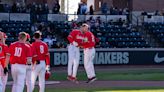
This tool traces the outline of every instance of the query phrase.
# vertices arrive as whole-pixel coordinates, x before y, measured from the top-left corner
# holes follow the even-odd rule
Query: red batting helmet
[[[45,75],[45,79],[48,80],[50,78],[51,74],[49,71],[46,71]]]

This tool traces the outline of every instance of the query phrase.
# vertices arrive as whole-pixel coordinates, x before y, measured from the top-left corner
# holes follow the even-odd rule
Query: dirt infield
[[[98,80],[90,84],[86,83],[84,82],[86,81],[80,81],[79,84],[73,83],[69,81],[62,81],[58,84],[49,85],[45,85],[49,88],[81,88],[85,89],[90,88],[110,88],[125,87],[164,87],[164,81],[98,81]]]
[[[79,84],[74,83],[69,81],[51,81],[47,82],[46,87],[46,88],[50,89],[48,88],[53,89],[68,89],[68,90],[72,89],[72,90],[74,89],[79,90],[77,89],[81,90],[96,89],[114,89],[112,88],[117,89],[118,87],[118,89],[122,88],[124,89],[128,88],[126,89],[135,88],[139,89],[146,88],[164,88],[164,81],[100,81],[98,80],[94,82],[89,84],[84,81],[80,81]],[[11,84],[7,86],[9,87],[7,88],[11,88]],[[38,83],[37,86],[38,88]]]

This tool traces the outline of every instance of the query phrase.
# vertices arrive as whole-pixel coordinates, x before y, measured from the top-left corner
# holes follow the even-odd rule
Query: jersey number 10
[[[18,47],[16,47],[15,50],[14,56],[20,57],[22,52],[22,48]]]

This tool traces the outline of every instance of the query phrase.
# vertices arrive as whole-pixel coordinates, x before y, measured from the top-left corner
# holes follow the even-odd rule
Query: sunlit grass
[[[95,91],[98,92],[164,92],[164,90],[162,89],[158,89],[160,90],[123,90],[113,91],[115,90],[109,91]]]

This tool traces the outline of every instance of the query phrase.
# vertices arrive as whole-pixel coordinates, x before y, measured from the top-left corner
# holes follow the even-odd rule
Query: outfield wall
[[[96,49],[96,55],[94,61],[95,64],[98,65],[164,65],[164,49],[162,48],[150,48],[136,49],[138,48],[132,49],[130,48],[126,49],[119,49],[113,48],[115,49]],[[51,61],[51,66],[66,65],[67,65],[68,59],[68,53],[67,49],[50,49]],[[80,64],[83,64],[83,51],[81,50],[80,60]]]

